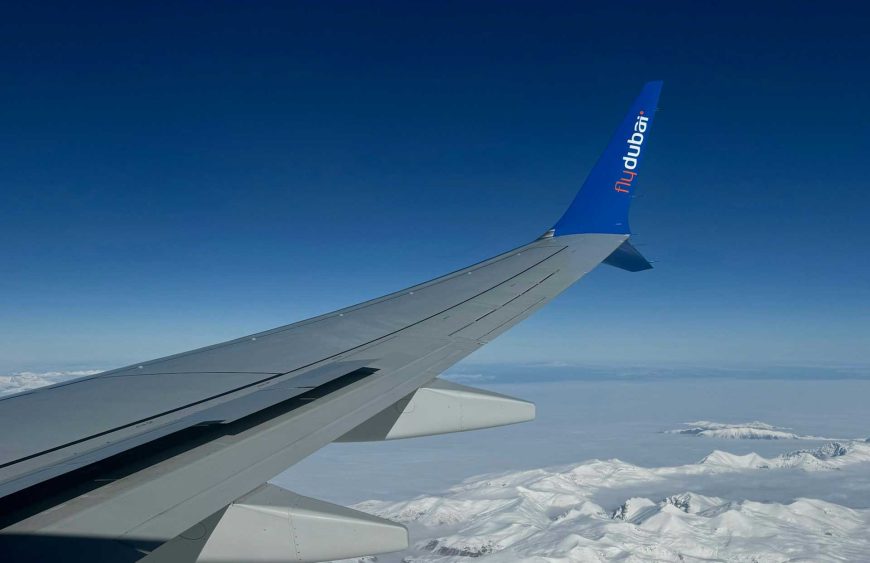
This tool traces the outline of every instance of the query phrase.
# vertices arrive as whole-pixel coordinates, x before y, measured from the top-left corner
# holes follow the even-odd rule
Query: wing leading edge
[[[522,402],[432,382],[438,374],[533,313],[603,261],[635,272],[649,264],[629,243],[628,211],[662,83],[647,83],[563,217],[546,236],[502,255],[403,291],[305,321],[209,347],[138,364],[0,400],[0,425],[14,422],[32,430],[22,438],[4,437],[0,454],[0,547],[24,560],[39,559],[62,543],[77,539],[74,555],[82,560],[98,560],[108,541],[116,561],[120,549],[131,562],[152,552],[151,560],[159,560],[160,546],[207,519],[223,512],[287,467],[332,441],[413,436],[491,426],[529,419]],[[438,409],[475,408],[475,421],[470,424],[439,417]],[[498,403],[518,409],[516,415],[487,416],[487,408],[497,413]],[[413,416],[403,413],[417,403],[425,410]]]

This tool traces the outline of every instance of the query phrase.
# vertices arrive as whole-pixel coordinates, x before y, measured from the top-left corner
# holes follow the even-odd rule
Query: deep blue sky
[[[112,366],[167,354],[304,318],[417,283],[524,243],[547,229],[565,208],[643,82],[663,78],[665,85],[632,218],[637,242],[658,267],[638,275],[602,267],[539,314],[475,356],[475,361],[510,362],[870,364],[870,269],[867,258],[870,50],[868,13],[832,4],[720,3],[714,8],[697,3],[525,3],[202,2],[7,7],[0,21],[0,188],[4,215],[0,227],[0,370]]]

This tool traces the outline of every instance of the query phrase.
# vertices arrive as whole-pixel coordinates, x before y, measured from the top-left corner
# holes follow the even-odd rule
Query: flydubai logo
[[[614,187],[615,191],[623,193],[628,193],[631,186],[637,175],[637,173],[633,170],[637,167],[642,145],[644,140],[644,134],[647,129],[649,118],[644,115],[644,111],[640,110],[635,122],[632,135],[626,142],[628,146],[626,153],[622,158],[624,162],[624,169],[619,180],[615,182]]]

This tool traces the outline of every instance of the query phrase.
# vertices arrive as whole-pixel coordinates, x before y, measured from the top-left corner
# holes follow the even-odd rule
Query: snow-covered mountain
[[[731,424],[708,421],[697,421],[684,424],[687,428],[668,430],[664,433],[687,435],[714,438],[737,439],[760,439],[769,440],[792,439],[816,440],[822,438],[800,435],[792,432],[787,428],[779,427],[757,421],[743,423]]]
[[[773,458],[765,458],[756,454],[737,455],[722,451],[716,450],[701,460],[699,464],[704,466],[731,469],[774,469],[795,468],[807,471],[816,471],[831,470],[858,463],[870,463],[870,444],[865,441],[854,441],[852,442],[831,442],[818,448],[793,451]]]
[[[598,499],[601,493],[648,486],[729,472],[742,473],[750,480],[757,471],[787,471],[792,477],[806,471],[834,471],[849,464],[870,463],[870,445],[864,441],[830,443],[814,450],[799,450],[768,459],[755,454],[740,456],[717,450],[695,464],[647,469],[617,460],[594,460],[573,466],[533,470],[471,479],[442,493],[399,502],[365,501],[355,508],[408,524],[413,546],[407,553],[364,559],[381,562],[429,562],[458,563],[472,557],[497,562],[539,561],[750,561],[763,562],[808,561],[857,561],[870,559],[870,509],[855,510],[826,501],[802,498],[782,503],[705,496],[682,490],[663,497],[631,496],[615,507],[605,507]]]

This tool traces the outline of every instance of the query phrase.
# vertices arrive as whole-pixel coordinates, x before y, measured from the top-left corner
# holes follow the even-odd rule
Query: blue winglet
[[[617,129],[604,152],[596,163],[566,212],[554,227],[554,236],[584,233],[630,234],[628,212],[631,199],[637,185],[640,163],[647,149],[650,131],[663,82],[655,81],[646,84]]]

